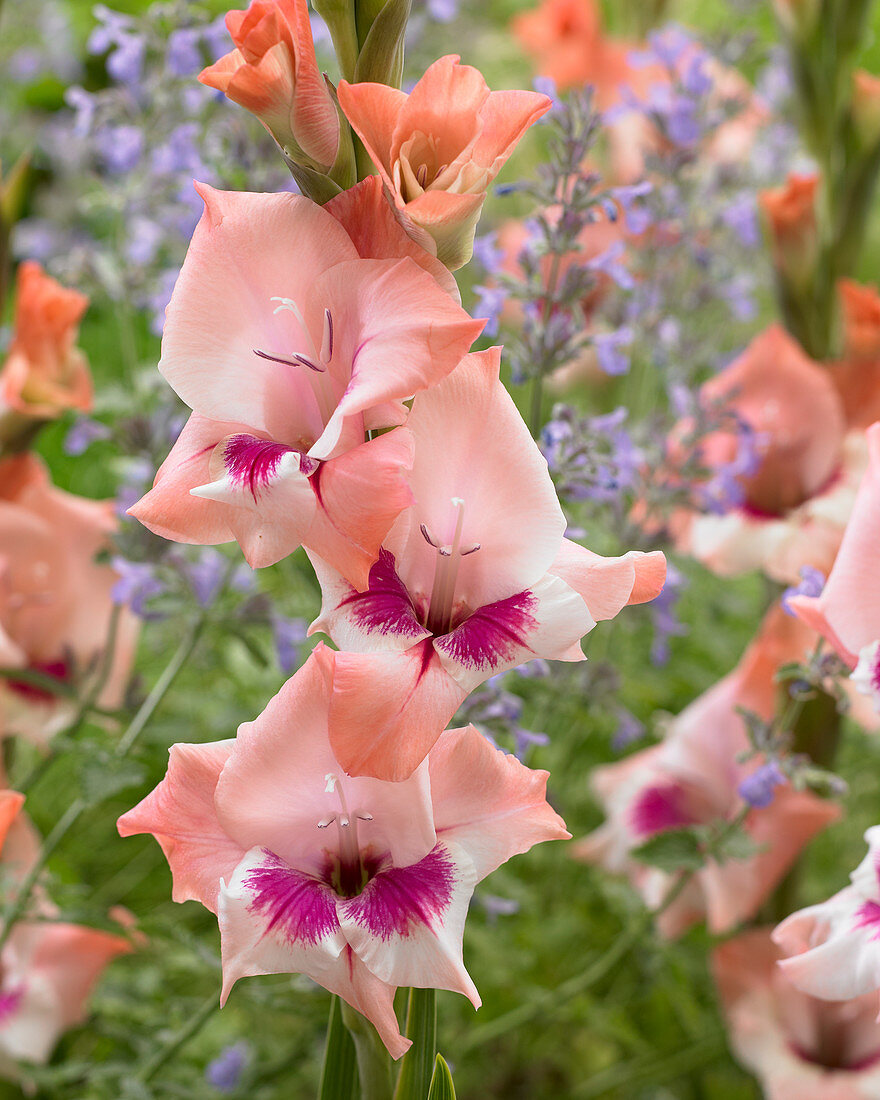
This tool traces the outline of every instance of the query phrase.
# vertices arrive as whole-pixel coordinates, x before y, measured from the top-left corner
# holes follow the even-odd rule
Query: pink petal
[[[417,443],[410,483],[417,504],[402,516],[386,541],[410,593],[428,600],[433,584],[438,551],[427,543],[419,527],[423,523],[435,543],[451,543],[458,515],[454,499],[463,500],[462,547],[481,546],[462,559],[455,590],[457,602],[473,609],[526,590],[544,575],[558,552],[566,523],[544,460],[507,391],[499,381],[500,349],[494,348],[465,357],[450,377],[415,399],[408,425]]]
[[[399,115],[392,140],[392,157],[396,157],[403,141],[417,130],[436,139],[438,163],[452,163],[478,137],[481,113],[491,93],[482,75],[475,67],[460,64],[458,55],[446,55],[433,62],[413,88]]]
[[[229,876],[246,850],[226,833],[214,808],[214,796],[220,774],[228,760],[235,741],[228,740],[206,744],[177,744],[171,747],[168,771],[164,780],[143,800],[119,819],[118,826],[121,837],[150,832],[155,836],[168,860],[173,876],[173,900],[180,902],[194,898],[216,913],[220,879]]]
[[[381,84],[366,82],[351,84],[342,79],[337,89],[339,102],[347,118],[363,142],[373,162],[379,170],[384,183],[389,187],[393,186],[391,178],[391,139],[397,119],[408,98],[405,92]]]
[[[480,998],[462,960],[462,937],[468,906],[477,878],[471,861],[461,847],[443,844],[436,847],[417,864],[390,868],[375,875],[358,896],[338,903],[340,926],[353,951],[373,974],[389,984],[446,989],[463,993],[479,1008]]]
[[[358,823],[362,848],[371,847],[378,857],[387,853],[396,865],[417,861],[433,847],[435,838],[431,815],[427,767],[410,772],[392,789],[369,778],[354,778],[331,749],[328,737],[328,706],[337,675],[333,664],[340,656],[321,646],[270,702],[256,721],[240,726],[235,746],[219,782],[215,799],[218,817],[228,834],[244,848],[267,848],[296,870],[319,876],[326,866],[327,835],[317,824],[341,810],[338,792],[328,789],[327,776],[335,776],[353,814],[359,808],[373,816]],[[371,737],[369,722],[359,718],[356,735],[363,740]]]
[[[421,763],[464,698],[466,694],[443,669],[430,641],[424,641],[402,653],[336,653],[333,695],[330,710],[330,736],[336,756],[349,775],[373,775],[378,779],[396,782],[406,779]]]
[[[41,931],[31,962],[35,976],[38,974],[50,982],[59,1000],[61,1028],[66,1029],[82,1021],[86,1014],[86,1000],[104,969],[113,958],[131,951],[131,944],[122,937],[77,925],[60,923],[46,925]]]
[[[595,625],[579,595],[557,577],[548,574],[530,589],[494,603],[482,606],[450,633],[435,639],[434,647],[444,668],[465,691],[471,691],[490,676],[522,664],[534,657],[564,660],[583,660],[578,642]]]
[[[549,571],[559,577],[582,596],[592,616],[598,621],[614,618],[625,605],[650,601],[662,590],[666,572],[665,556],[660,552],[644,553],[632,551],[620,557],[604,558],[568,539],[564,539],[560,550]]]
[[[25,800],[25,796],[13,790],[0,790],[0,850],[2,850],[11,826],[18,817]]]
[[[386,197],[380,177],[371,176],[331,199],[325,207],[345,228],[362,258],[383,259],[408,257],[429,273],[456,302],[460,303],[460,294],[456,280],[444,264],[413,241],[402,225],[393,207]]]
[[[285,296],[308,307],[316,279],[330,267],[357,258],[356,249],[338,221],[316,204],[300,196],[223,192],[199,185],[207,206],[193,238],[167,311],[160,369],[184,401],[197,412],[216,420],[235,420],[278,441],[294,443],[311,428],[312,438],[318,438],[324,426],[307,378],[299,377],[306,368],[286,367],[259,357],[254,349],[285,354],[304,343],[301,329],[289,311],[276,312],[272,297]]]
[[[472,726],[443,732],[432,751],[429,759],[435,826],[439,840],[445,845],[451,842],[462,847],[473,862],[478,882],[514,855],[527,851],[535,844],[551,839],[570,839],[563,822],[546,801],[546,784],[549,772],[528,769],[514,757],[497,749]]]
[[[481,332],[485,322],[472,320],[422,268],[409,258],[398,260],[361,260],[338,264],[314,278],[311,294],[330,308],[340,334],[355,333],[359,343],[352,348],[351,377],[323,436],[309,453],[318,459],[331,456],[340,420],[391,400],[405,398],[435,385],[453,370]]]
[[[880,587],[877,583],[877,549],[880,544],[880,423],[868,428],[869,466],[862,480],[834,565],[822,594],[818,598],[798,597],[792,600],[792,608],[806,622],[825,636],[847,662],[854,666],[859,650],[880,638]]]

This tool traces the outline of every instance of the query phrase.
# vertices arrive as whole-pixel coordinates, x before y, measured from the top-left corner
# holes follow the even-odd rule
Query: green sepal
[[[393,1100],[424,1100],[429,1090],[436,1051],[436,1003],[435,990],[412,988],[409,994],[406,1029],[407,1037],[412,1040],[412,1045],[403,1058]]]
[[[343,1022],[340,998],[333,994],[331,1006],[318,1100],[356,1100],[358,1079],[355,1047],[351,1035]]]
[[[455,1100],[456,1095],[452,1075],[448,1065],[441,1054],[437,1054],[429,1091],[427,1095],[427,1100]]]
[[[376,82],[398,87],[402,70],[404,36],[411,9],[411,0],[387,0],[372,23],[361,48],[355,71],[355,82]]]
[[[12,227],[21,217],[27,192],[27,180],[31,163],[31,154],[27,151],[19,157],[9,174],[4,177],[0,171],[0,221],[7,229]]]
[[[342,188],[326,175],[295,161],[284,151],[284,159],[294,179],[302,194],[320,205],[324,205],[341,192]]]

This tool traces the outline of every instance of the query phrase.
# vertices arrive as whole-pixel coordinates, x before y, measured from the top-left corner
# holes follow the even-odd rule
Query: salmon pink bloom
[[[880,600],[877,593],[877,564],[880,557],[880,424],[874,424],[868,431],[869,465],[858,491],[850,520],[845,530],[839,552],[822,593],[817,597],[795,596],[789,601],[792,611],[831,642],[838,653],[854,671],[852,677],[858,690],[872,698],[875,710],[880,711]]]
[[[88,410],[92,402],[92,385],[86,357],[75,345],[80,320],[88,304],[88,298],[77,292],[63,287],[45,273],[37,263],[27,260],[18,269],[14,333],[6,361],[0,372],[0,444],[10,431],[3,424],[10,414],[39,419],[53,419],[69,408]]]
[[[462,961],[462,934],[468,903],[476,883],[512,856],[541,841],[568,837],[562,821],[545,801],[546,772],[533,772],[495,748],[472,727],[446,731],[417,770],[401,784],[346,775],[329,742],[327,724],[336,654],[321,645],[255,721],[240,726],[236,740],[173,747],[166,780],[118,822],[121,835],[153,832],[170,862],[176,901],[196,899],[218,915],[221,935],[225,1000],[238,978],[260,974],[301,972],[336,993],[371,1020],[395,1059],[411,1045],[400,1033],[392,1003],[396,986],[436,987],[461,992],[479,1007],[479,997]]]
[[[803,909],[791,915],[776,928],[773,937],[788,957],[779,963],[787,978],[799,989],[821,999],[834,1001],[847,1000],[880,990],[880,826],[873,826],[864,835],[870,850],[851,876],[851,884],[824,902]],[[877,1008],[877,996],[872,998],[875,1016]]]
[[[116,523],[111,502],[91,501],[54,489],[40,460],[28,452],[0,462],[0,667],[35,671],[86,691],[106,646],[113,607],[112,590],[119,578],[112,568],[95,560],[97,554],[108,549]],[[5,734],[18,733],[42,745],[71,718],[74,703],[22,680],[4,679],[0,681],[0,729]],[[119,704],[133,658],[137,632],[136,619],[123,608],[118,622],[115,657],[100,699],[106,707]]]
[[[753,471],[736,477],[742,496],[723,515],[695,514],[678,517],[677,546],[721,575],[728,576],[759,568],[779,582],[798,583],[800,567],[808,564],[827,574],[837,551],[866,459],[862,433],[846,436],[842,403],[826,370],[806,356],[797,343],[776,324],[757,337],[733,363],[700,389],[703,405],[746,426],[754,442],[756,459]],[[714,432],[700,444],[703,461],[711,470],[721,470],[735,459],[742,435],[732,429]]]
[[[416,239],[452,270],[465,265],[472,253],[474,232],[489,186],[529,126],[548,110],[553,102],[543,94],[525,91],[490,91],[478,69],[459,63],[459,56],[447,55],[432,64],[409,95],[380,83],[339,83],[339,103],[376,165],[389,194]]]
[[[404,475],[411,462],[411,442],[407,431],[392,432],[365,443],[365,430],[401,423],[407,412],[401,401],[448,375],[482,329],[482,322],[471,320],[430,273],[430,261],[416,264],[407,234],[386,215],[369,234],[358,228],[359,218],[376,210],[377,186],[360,186],[356,195],[339,201],[338,216],[304,198],[287,194],[226,193],[199,186],[206,204],[168,308],[160,370],[194,412],[157,476],[153,490],[130,511],[147,527],[168,539],[205,544],[237,539],[252,567],[270,565],[304,544],[330,561],[361,588],[392,521],[411,500]],[[373,258],[381,247],[388,258]]]
[[[0,1067],[5,1075],[14,1075],[16,1060],[46,1063],[61,1033],[85,1019],[87,998],[104,968],[113,958],[132,949],[124,937],[55,920],[57,909],[44,898],[39,901],[43,921],[22,921],[16,924],[0,955]],[[38,854],[39,842],[21,811],[25,797],[9,789],[0,791],[0,863],[7,883],[20,881]]]
[[[339,144],[340,124],[335,105],[318,67],[306,0],[253,0],[246,11],[229,11],[225,21],[236,48],[200,73],[199,79],[203,83],[218,90],[257,116],[279,144],[299,163],[305,158],[316,171],[327,171],[335,161]]]
[[[750,746],[740,706],[768,721],[774,715],[778,687],[774,677],[781,663],[802,659],[813,635],[778,607],[772,609],[756,641],[749,647],[737,669],[692,703],[671,724],[664,742],[593,772],[593,786],[608,816],[604,825],[575,846],[575,856],[628,876],[649,907],[657,907],[674,881],[669,873],[637,861],[630,853],[651,838],[667,830],[734,819],[744,806],[740,785],[761,766],[757,758],[743,763],[739,758]],[[721,934],[754,915],[810,839],[839,815],[836,807],[809,793],[780,785],[767,808],[751,809],[743,826],[760,850],[750,857],[721,864],[711,860],[695,873],[686,891],[658,918],[661,933],[674,937],[704,917],[711,932]]]
[[[838,284],[843,316],[843,347],[840,359],[829,365],[831,375],[843,402],[848,424],[853,427],[864,429],[880,418],[880,295],[875,287],[862,285],[852,280],[844,279]]]
[[[387,538],[364,591],[359,593],[319,556],[311,555],[323,592],[322,612],[310,631],[324,630],[343,651],[337,655],[329,734],[336,754],[348,773],[402,780],[418,765],[465,697],[487,678],[537,656],[581,661],[580,639],[600,620],[614,617],[627,603],[653,599],[666,578],[663,554],[631,554],[606,560],[563,538],[565,520],[544,460],[499,378],[500,348],[466,357],[450,377],[415,399],[408,424],[415,440],[415,458],[410,482],[416,503],[399,517]]]
[[[740,1062],[760,1079],[767,1100],[866,1100],[880,1095],[880,1026],[876,1019],[876,998],[870,995],[839,1003],[818,1000],[796,989],[776,965],[780,954],[765,928],[755,928],[728,941],[714,951],[713,967],[730,1035],[731,1046]]]

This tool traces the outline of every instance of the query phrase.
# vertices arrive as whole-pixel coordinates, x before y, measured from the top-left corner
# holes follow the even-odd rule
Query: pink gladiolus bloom
[[[799,989],[824,1000],[847,1000],[880,990],[880,826],[873,826],[864,835],[870,851],[850,877],[852,883],[824,902],[803,909],[791,915],[776,928],[773,937],[788,957],[779,964],[788,979]],[[878,1002],[874,996],[874,1013]]]
[[[411,499],[405,476],[412,459],[409,432],[395,431],[364,443],[364,430],[402,423],[407,411],[400,402],[449,374],[481,330],[483,322],[470,319],[430,273],[431,261],[415,263],[407,234],[386,214],[368,234],[358,227],[360,218],[377,211],[378,184],[366,184],[336,206],[338,217],[305,198],[284,194],[227,193],[200,186],[206,204],[168,309],[160,370],[194,412],[156,478],[154,488],[130,512],[164,538],[204,544],[238,540],[251,566],[271,565],[303,544],[333,563],[353,583],[362,588],[390,524]]]
[[[490,183],[499,172],[530,125],[549,109],[552,101],[543,94],[525,91],[491,92],[477,68],[459,64],[459,57],[451,54],[434,62],[409,94],[382,84],[366,82],[351,84],[341,80],[338,92],[340,105],[373,160],[392,199],[418,241],[440,258],[452,271],[464,265],[471,256],[475,229]]]
[[[61,1033],[84,1019],[88,995],[109,961],[131,949],[128,941],[120,936],[54,920],[58,910],[43,897],[38,905],[46,922],[20,921],[11,933],[0,958],[0,1067],[5,1075],[15,1075],[15,1062],[19,1060],[41,1063],[47,1061]],[[7,881],[19,882],[36,857],[40,846],[27,819],[20,813],[25,797],[14,791],[0,790],[0,863]]]
[[[819,597],[796,596],[789,602],[793,611],[830,641],[839,654],[854,670],[852,678],[858,690],[872,698],[875,709],[880,713],[880,600],[877,583],[877,564],[880,557],[880,422],[867,430],[869,464],[858,491],[850,520],[845,530],[839,552],[822,593]]]
[[[221,935],[225,1000],[238,978],[260,974],[302,972],[337,994],[372,1021],[392,1055],[399,1058],[411,1044],[400,1034],[392,1003],[396,986],[436,987],[461,992],[479,1007],[479,997],[462,961],[462,934],[468,903],[476,883],[512,856],[541,841],[568,837],[562,821],[545,801],[546,772],[533,772],[493,747],[473,727],[446,731],[417,770],[401,784],[347,776],[331,748],[327,728],[336,654],[321,645],[254,722],[240,726],[236,740],[173,747],[166,780],[118,822],[121,835],[153,832],[170,862],[175,900],[196,899],[218,915]]]
[[[870,995],[839,1003],[818,1000],[796,989],[776,965],[779,955],[766,929],[758,928],[733,938],[715,950],[713,957],[713,967],[729,1030],[732,1049],[742,1064],[758,1076],[767,1100],[868,1100],[880,1095],[880,1025],[876,1020],[876,998]]]
[[[306,0],[253,0],[246,11],[230,11],[226,16],[226,24],[236,48],[201,73],[199,79],[203,83],[218,90],[256,115],[280,145],[295,155],[304,153],[316,170],[326,170],[335,162],[339,141],[339,118],[331,95],[318,68]]]
[[[29,417],[44,419],[55,418],[69,408],[88,410],[92,402],[92,385],[86,357],[75,345],[80,320],[88,304],[88,298],[77,292],[63,287],[45,273],[37,263],[27,260],[18,269],[14,335],[5,364],[0,371],[0,418],[4,407]]]
[[[840,360],[829,364],[829,370],[843,402],[848,424],[853,427],[865,429],[880,417],[880,296],[875,286],[866,286],[849,279],[841,279],[838,286],[843,316],[843,347]]]
[[[734,819],[743,806],[739,785],[760,766],[757,759],[742,764],[737,757],[750,747],[739,706],[769,720],[774,713],[778,685],[773,677],[782,662],[802,659],[813,635],[778,607],[771,611],[760,633],[735,670],[684,710],[672,723],[664,742],[593,772],[593,786],[607,813],[606,823],[575,847],[575,856],[627,875],[650,907],[658,906],[673,880],[668,873],[634,860],[631,851],[665,830]],[[753,916],[812,836],[839,816],[837,807],[807,792],[780,785],[768,807],[749,811],[744,828],[761,850],[748,858],[719,864],[711,860],[695,874],[688,888],[659,918],[662,934],[676,936],[704,917],[712,933],[724,932]]]
[[[415,459],[410,481],[416,504],[401,515],[387,537],[364,592],[356,592],[334,568],[312,554],[323,593],[322,611],[310,631],[324,630],[344,652],[338,653],[329,732],[335,753],[349,773],[398,780],[406,778],[421,761],[465,697],[488,677],[537,656],[565,660],[583,660],[579,641],[598,621],[614,617],[624,606],[654,598],[665,580],[664,555],[632,553],[607,560],[563,538],[566,523],[544,460],[499,378],[500,348],[467,356],[449,378],[415,399],[408,424],[415,440]]]
[[[826,370],[805,355],[798,344],[776,324],[757,337],[734,363],[702,387],[701,400],[708,406],[741,419],[754,434],[755,469],[737,478],[744,497],[722,515],[692,514],[681,517],[676,544],[723,577],[758,568],[781,583],[798,583],[800,567],[807,564],[827,573],[836,555],[866,458],[862,432],[846,436],[843,406]],[[733,429],[714,433],[700,445],[703,460],[710,469],[721,469],[736,458],[739,436]]]
[[[60,681],[85,688],[106,645],[113,606],[111,592],[119,577],[109,566],[95,561],[96,554],[107,550],[116,524],[111,502],[98,502],[77,497],[52,487],[41,461],[31,454],[23,454],[0,462],[0,667],[37,671]],[[23,680],[1,679],[0,684],[0,731],[20,734],[42,745],[69,720],[75,704]],[[134,654],[138,622],[124,609],[118,624],[115,654],[110,675],[100,696],[104,706],[119,704]]]

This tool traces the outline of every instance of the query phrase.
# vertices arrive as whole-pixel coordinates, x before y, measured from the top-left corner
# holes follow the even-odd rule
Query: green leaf
[[[442,1055],[437,1054],[429,1091],[427,1095],[427,1100],[455,1100],[455,1092],[453,1080],[449,1067]]]
[[[355,1100],[358,1079],[355,1047],[351,1036],[343,1021],[339,996],[333,995],[332,1001],[318,1100]]]
[[[639,861],[667,872],[674,872],[684,870],[695,870],[703,866],[705,859],[701,833],[693,829],[679,828],[660,832],[632,851],[631,855]]]
[[[434,989],[420,989],[412,988],[409,994],[406,1031],[407,1035],[412,1041],[412,1046],[403,1058],[393,1100],[424,1100],[430,1086],[436,1051],[436,1002]]]
[[[733,861],[751,859],[761,850],[762,846],[758,845],[750,835],[742,828],[737,829],[723,834],[716,843],[710,846],[710,855],[719,863],[723,863],[729,860]]]

